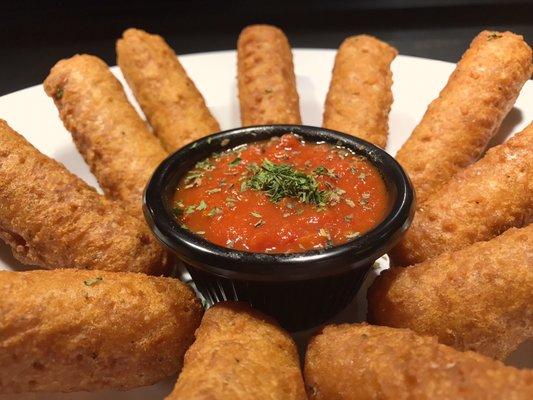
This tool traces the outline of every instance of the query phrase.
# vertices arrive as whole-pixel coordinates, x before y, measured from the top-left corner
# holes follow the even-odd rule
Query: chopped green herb
[[[297,198],[301,203],[314,204],[319,206],[323,206],[327,203],[328,192],[318,188],[318,184],[313,176],[295,170],[293,166],[286,164],[275,164],[268,160],[264,160],[262,166],[248,167],[252,175],[246,182],[246,187],[259,191],[265,191],[270,200],[275,203],[279,202],[282,198],[288,197]]]
[[[353,208],[355,207],[355,203],[350,199],[345,199],[345,201],[348,205],[349,206],[352,208]]]
[[[344,218],[344,219],[346,222],[350,222],[353,218],[353,215],[351,214],[347,215]]]
[[[206,193],[211,194],[219,192],[221,192],[222,189],[220,188],[212,188],[214,189],[210,189],[206,191]]]
[[[318,166],[314,171],[313,170],[314,174],[319,176],[322,175],[326,174],[329,171],[323,166]]]
[[[95,285],[103,281],[103,278],[101,277],[95,277],[95,278],[84,280],[84,283],[85,285],[90,287]]]
[[[206,171],[211,171],[215,168],[213,164],[211,164],[209,160],[202,160],[204,161],[197,162],[195,166],[195,169],[202,169]]]
[[[330,205],[335,205],[339,203],[340,199],[340,195],[335,191],[331,191],[329,198],[329,201]]]
[[[262,218],[261,214],[258,213],[254,211],[255,212],[251,212],[251,215],[257,218]]]
[[[184,180],[185,188],[190,188],[195,186],[199,186],[201,184],[203,175],[204,175],[203,171],[193,170],[192,169],[187,175]]]
[[[172,210],[172,211],[174,215],[174,216],[179,217],[183,214],[183,208],[179,207],[174,207]]]
[[[218,207],[214,207],[209,211],[208,216],[212,217],[218,214],[220,214],[222,213],[222,209]]]
[[[63,96],[64,92],[63,87],[62,89],[61,87],[57,89],[54,96],[57,100],[61,99]]]
[[[242,160],[240,157],[236,157],[235,159],[231,161],[228,165],[230,166],[228,167],[234,167],[240,164]]]
[[[197,211],[201,211],[206,209],[207,207],[207,205],[204,200],[203,201],[202,199],[196,208]]]
[[[327,176],[333,179],[338,179],[339,177],[336,173],[335,175],[334,169],[332,169],[327,171]]]
[[[195,205],[192,205],[188,206],[185,210],[185,214],[187,215],[191,214],[196,210],[196,206]]]
[[[346,235],[347,240],[348,239],[353,239],[361,235],[360,234],[359,232],[351,232]]]
[[[363,172],[362,172],[358,175],[358,179],[362,181],[364,181],[366,178],[366,174]]]

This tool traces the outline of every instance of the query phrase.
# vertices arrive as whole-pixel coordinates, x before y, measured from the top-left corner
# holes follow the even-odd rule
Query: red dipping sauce
[[[226,247],[244,251],[274,253],[291,253],[330,247],[347,242],[371,229],[381,222],[388,212],[390,203],[385,183],[377,169],[364,157],[355,154],[345,148],[325,143],[307,142],[292,133],[281,137],[240,146],[222,153],[216,154],[199,163],[180,180],[174,196],[174,212],[179,223],[184,227],[213,243]]]

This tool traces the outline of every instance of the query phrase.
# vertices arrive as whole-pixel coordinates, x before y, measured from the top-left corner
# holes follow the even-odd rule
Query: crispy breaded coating
[[[23,263],[48,268],[68,268],[139,272],[158,274],[165,272],[167,265],[166,255],[154,238],[145,223],[132,216],[118,204],[107,199],[70,172],[62,165],[42,154],[22,137],[8,126],[5,121],[0,120],[0,238],[11,246],[13,255]]]
[[[337,52],[330,85],[325,104],[323,123],[325,128],[344,132],[368,141],[382,148],[386,147],[388,132],[388,117],[393,99],[392,90],[392,74],[390,66],[397,54],[397,50],[386,43],[367,35],[359,35],[350,37],[344,40]]]
[[[111,199],[122,201],[137,216],[143,219],[141,208],[143,191],[153,172],[162,160],[168,155],[157,139],[149,130],[146,124],[128,101],[121,85],[109,70],[107,65],[97,57],[86,55],[76,55],[71,58],[59,61],[52,69],[44,84],[45,91],[54,101],[65,126],[71,133],[77,147],[96,177],[105,194]]]
[[[432,399],[447,400],[489,400],[493,399],[520,400],[532,399],[533,393],[533,371],[516,369],[473,352],[462,352],[438,343],[435,338],[419,336],[408,330],[374,326],[363,324],[346,324],[335,326],[328,326],[317,336],[312,339],[307,350],[304,373],[310,399],[323,400],[428,400]]]
[[[207,311],[196,333],[196,340],[185,355],[184,366],[173,392],[165,399],[170,400],[186,399],[191,400],[305,400],[306,396],[296,348],[290,336],[271,320],[243,303],[226,302],[219,303]]]
[[[244,28],[239,37],[237,46],[238,56],[238,83],[241,119],[242,126],[269,124],[301,124],[301,119],[299,107],[299,100],[290,45],[284,33],[276,27],[268,25],[252,25]]]
[[[54,270],[56,271],[0,272],[0,292],[2,296],[0,307],[0,393],[93,391],[104,388],[127,389],[152,384],[177,372],[181,366],[183,355],[193,339],[194,331],[200,322],[202,310],[191,289],[176,279],[147,276],[143,274],[72,270]]]
[[[503,234],[489,241],[476,243],[459,251],[446,253],[417,265],[405,268],[393,268],[383,272],[374,282],[368,293],[369,321],[376,324],[410,329],[420,334],[437,336],[440,342],[461,350],[471,350],[502,360],[524,341],[533,337],[533,225],[520,229],[512,228]]]
[[[202,96],[178,60],[176,55],[161,36],[150,34],[140,29],[128,29],[123,34],[123,38],[119,39],[116,44],[117,62],[124,76],[152,127],[155,133],[167,151],[174,152],[185,145],[206,135],[220,131],[220,126],[208,109]]]
[[[532,51],[522,37],[509,32],[498,32],[482,31],[472,42],[469,49],[465,53],[438,98],[430,104],[424,116],[409,138],[398,152],[396,158],[406,170],[414,185],[419,205],[444,185],[455,174],[479,158],[490,140],[497,131],[503,119],[512,107],[524,83],[531,77],[533,71]]]
[[[525,226],[533,220],[533,123],[505,143],[489,150],[483,158],[456,175],[440,190],[427,200],[416,213],[411,226],[402,240],[389,254],[397,265],[409,265],[418,263],[447,251],[457,250],[479,241],[489,240],[510,228]]]

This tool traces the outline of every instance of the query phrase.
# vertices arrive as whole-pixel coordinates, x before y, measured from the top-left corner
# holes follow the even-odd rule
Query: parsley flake
[[[229,167],[234,167],[238,165],[242,162],[242,159],[240,157],[236,157],[235,159],[228,163]]]
[[[89,287],[93,286],[103,281],[103,278],[101,277],[95,277],[95,278],[84,280],[84,284]]]

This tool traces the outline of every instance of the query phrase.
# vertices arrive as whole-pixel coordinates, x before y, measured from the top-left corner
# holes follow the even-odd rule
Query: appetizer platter
[[[338,49],[292,49],[280,28],[258,24],[243,29],[234,51],[177,56],[161,36],[129,28],[117,42],[117,67],[109,67],[95,55],[76,55],[55,64],[42,85],[0,97],[0,306],[0,399],[37,399],[360,399],[491,398],[530,399],[533,395],[531,340],[533,336],[533,224],[533,115],[532,52],[521,36],[508,32],[480,32],[457,64],[398,55],[392,46],[366,34],[347,38]]]

